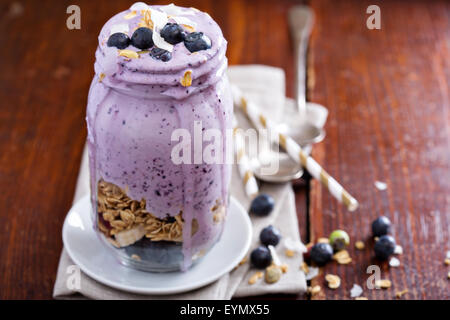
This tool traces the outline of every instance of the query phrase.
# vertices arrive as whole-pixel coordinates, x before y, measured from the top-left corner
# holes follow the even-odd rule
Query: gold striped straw
[[[358,204],[357,200],[350,195],[343,187],[320,166],[314,159],[304,152],[300,145],[296,143],[293,139],[286,135],[279,132],[273,123],[258,111],[259,109],[257,105],[245,98],[239,88],[232,86],[232,88],[234,103],[239,106],[257,128],[263,128],[273,130],[278,136],[280,140],[276,142],[282,147],[283,147],[292,159],[301,164],[311,175],[322,183],[336,199],[343,203],[347,207],[349,211],[357,210]]]
[[[259,193],[257,182],[251,169],[249,159],[246,154],[245,149],[245,141],[240,128],[235,127],[233,131],[235,151],[237,160],[238,168],[239,173],[243,180],[245,191],[247,195],[251,200]]]

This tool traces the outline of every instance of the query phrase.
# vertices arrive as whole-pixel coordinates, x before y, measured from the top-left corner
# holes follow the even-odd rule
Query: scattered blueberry
[[[175,23],[167,23],[163,28],[160,33],[161,37],[167,42],[173,45],[174,45],[180,42],[184,41],[186,34],[181,26]]]
[[[375,255],[377,259],[382,260],[386,260],[394,253],[396,245],[395,239],[391,236],[387,235],[384,235],[379,238],[379,240],[375,243],[374,247]]]
[[[250,257],[251,263],[254,267],[261,269],[263,269],[269,266],[272,262],[272,257],[268,248],[264,246],[260,246],[253,250]]]
[[[133,34],[131,38],[131,44],[135,47],[141,49],[147,49],[153,46],[153,42],[152,37],[153,33],[151,29],[144,27],[139,27],[141,28],[136,29]]]
[[[107,46],[110,47],[116,47],[119,49],[124,49],[129,46],[130,42],[130,40],[128,36],[126,34],[118,32],[119,33],[115,33],[110,36],[107,42]]]
[[[373,221],[372,226],[372,230],[373,236],[377,236],[379,237],[388,234],[390,230],[391,224],[390,220],[386,217],[384,216],[382,216]]]
[[[311,249],[310,254],[310,258],[316,265],[321,266],[325,265],[328,262],[332,259],[333,253],[333,249],[330,244],[326,243],[316,243]]]
[[[256,215],[261,216],[266,216],[270,214],[273,209],[275,204],[274,200],[270,195],[264,194],[260,194],[252,201],[250,209],[250,212]]]
[[[193,32],[188,34],[185,38],[184,43],[187,49],[191,52],[195,52],[208,49],[211,48],[211,41],[207,36],[202,33],[204,32]]]
[[[150,52],[150,56],[155,59],[165,62],[169,61],[172,57],[171,53],[169,51],[159,48],[155,47],[153,48],[152,48]]]
[[[261,243],[267,246],[271,245],[275,247],[279,242],[281,238],[281,235],[279,230],[270,225],[262,230],[260,234],[260,239]]]
[[[350,238],[346,231],[340,230],[334,230],[330,235],[329,240],[330,244],[333,248],[336,251],[340,251],[344,249],[348,246],[350,242]]]

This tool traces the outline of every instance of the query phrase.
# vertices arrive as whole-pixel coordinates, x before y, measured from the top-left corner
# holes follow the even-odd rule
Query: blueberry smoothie
[[[183,8],[172,5],[162,6],[149,6],[143,3],[137,3],[113,17],[102,27],[96,52],[95,71],[88,98],[87,117],[91,196],[95,228],[102,239],[123,264],[147,271],[162,271],[186,270],[219,240],[226,216],[231,169],[225,160],[227,151],[226,131],[231,129],[233,107],[228,80],[225,73],[227,62],[225,54],[227,44],[219,27],[208,14],[193,8]],[[220,155],[218,162],[211,163],[194,159],[196,142]],[[223,133],[219,143],[198,139],[194,131],[200,126],[201,130],[216,129]],[[191,134],[191,145],[180,152],[174,152],[183,139],[174,139],[174,132],[181,129]],[[174,159],[174,155],[191,160],[180,163]]]

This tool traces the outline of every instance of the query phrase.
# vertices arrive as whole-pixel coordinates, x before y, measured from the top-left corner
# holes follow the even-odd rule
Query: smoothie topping
[[[183,10],[179,7],[175,6],[173,3],[162,7],[161,10],[162,10],[166,13],[171,16],[190,15],[194,14],[193,13],[192,11],[187,10]],[[194,8],[191,8],[193,11],[198,10]]]
[[[152,48],[150,52],[150,56],[155,59],[160,60],[164,62],[166,62],[170,60],[172,56],[170,52],[166,50],[159,48],[155,47],[153,48]]]
[[[134,59],[139,58],[139,54],[136,52],[132,50],[128,50],[126,49],[124,50],[119,50],[119,56],[122,56],[130,59]]]
[[[133,4],[130,8],[130,10],[135,11],[147,10],[148,9],[148,5],[142,2],[137,2]]]
[[[146,10],[141,12],[143,17],[140,22],[139,21],[138,27],[145,27],[151,29],[153,29],[154,25],[152,20],[151,19],[151,14],[149,10]]]
[[[192,53],[211,48],[211,39],[202,32],[195,32],[197,24],[187,17],[195,13],[194,9],[185,9],[172,4],[167,6],[151,7],[141,1],[132,5],[129,12],[123,16],[123,20],[130,20],[131,25],[128,23],[120,23],[112,26],[110,30],[110,35],[106,45],[109,47],[115,47],[122,50],[131,45],[141,50],[147,50],[153,47],[155,50],[149,51],[152,58],[166,62],[171,59],[174,45],[183,42],[186,48]],[[119,56],[124,56],[130,58],[138,58],[140,57],[129,53],[124,54],[119,52]],[[135,20],[131,20],[139,16],[142,18]],[[131,35],[130,28],[134,28]],[[185,80],[184,83],[189,83],[189,80]],[[182,86],[190,86],[190,84],[184,85]]]
[[[164,40],[161,36],[159,32],[153,32],[153,40],[156,47],[172,52],[173,50],[173,45],[170,44]]]
[[[184,41],[186,34],[182,27],[178,24],[172,23],[167,23],[163,28],[161,31],[161,35],[164,39],[164,40],[173,45],[178,43]]]
[[[139,27],[141,28],[136,29],[133,34],[131,38],[131,44],[135,47],[141,49],[148,49],[153,46],[153,41],[152,39],[153,33],[151,29],[143,27]]]
[[[130,40],[128,36],[124,33],[119,32],[117,33],[112,34],[108,40],[107,45],[109,47],[115,47],[119,49],[124,49],[128,47],[130,43]]]
[[[176,16],[172,16],[171,19],[175,21],[177,24],[181,25],[190,32],[194,32],[196,27],[196,23],[185,17]]]
[[[180,81],[182,86],[184,87],[188,87],[191,86],[192,82],[192,72],[191,70],[187,70],[184,74]]]
[[[129,31],[129,27],[128,24],[124,23],[122,24],[117,24],[111,27],[110,31],[110,35],[112,35],[116,33],[123,33],[127,35],[128,35]]]
[[[211,41],[207,36],[202,33],[204,32],[192,32],[185,37],[184,43],[186,47],[191,53],[211,48]]]
[[[138,13],[134,10],[132,11],[131,11],[124,16],[124,19],[128,20],[134,18],[137,14]]]

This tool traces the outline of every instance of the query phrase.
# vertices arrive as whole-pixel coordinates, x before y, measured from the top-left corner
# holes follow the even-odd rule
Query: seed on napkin
[[[263,272],[259,271],[258,271],[255,273],[249,278],[248,283],[248,284],[252,285],[256,283],[257,281],[263,277]]]
[[[270,284],[278,282],[281,277],[282,273],[281,269],[279,266],[275,265],[272,265],[266,268],[265,277],[265,281]]]

